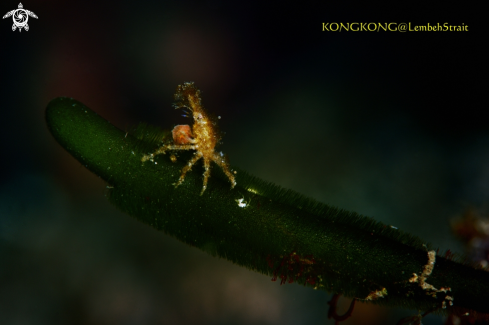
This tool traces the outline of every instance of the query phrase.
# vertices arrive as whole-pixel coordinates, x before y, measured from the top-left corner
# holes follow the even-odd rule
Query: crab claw
[[[189,125],[176,125],[172,131],[173,140],[175,144],[179,145],[183,145],[188,144],[196,142],[194,141],[192,131]]]

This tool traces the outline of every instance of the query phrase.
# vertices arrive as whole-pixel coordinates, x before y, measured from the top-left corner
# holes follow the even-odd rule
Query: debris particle
[[[244,208],[248,205],[245,201],[244,203],[244,198],[240,198],[242,199],[238,199],[234,201],[238,202],[238,206],[242,208]]]

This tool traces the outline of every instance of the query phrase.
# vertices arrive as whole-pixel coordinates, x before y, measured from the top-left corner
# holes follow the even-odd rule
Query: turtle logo
[[[17,27],[20,33],[22,29],[23,27],[27,32],[29,29],[29,27],[27,23],[28,21],[28,17],[30,16],[37,19],[38,17],[31,11],[23,9],[23,4],[19,2],[18,9],[13,10],[4,15],[3,18],[4,19],[11,16],[13,17],[13,21],[12,30],[15,31]]]

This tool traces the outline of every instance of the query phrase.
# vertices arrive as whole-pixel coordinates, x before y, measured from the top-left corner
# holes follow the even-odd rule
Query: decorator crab
[[[194,122],[192,128],[188,125],[176,125],[172,131],[173,144],[166,144],[159,148],[153,153],[148,155],[144,155],[142,159],[143,163],[148,160],[153,161],[154,157],[159,154],[165,154],[167,150],[195,150],[195,153],[186,166],[183,168],[179,179],[175,186],[176,187],[183,182],[186,174],[199,159],[203,158],[204,170],[204,177],[201,195],[203,194],[207,186],[208,179],[210,175],[210,165],[212,161],[222,168],[224,172],[231,182],[231,189],[236,185],[235,176],[230,170],[229,166],[223,154],[215,152],[215,147],[220,139],[217,131],[214,127],[216,123],[209,118],[205,112],[201,104],[200,91],[195,87],[193,82],[186,82],[182,85],[179,85],[174,96],[176,102],[174,105],[175,109],[186,108],[191,112]]]

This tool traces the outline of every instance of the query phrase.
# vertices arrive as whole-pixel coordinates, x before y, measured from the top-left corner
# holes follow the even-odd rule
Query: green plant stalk
[[[155,156],[155,162],[141,162],[141,157],[157,148],[162,133],[151,127],[140,128],[136,135],[129,134],[115,127],[81,103],[71,98],[56,98],[49,103],[46,110],[46,118],[49,129],[57,141],[88,169],[106,181],[109,186],[109,200],[122,210],[141,221],[190,245],[256,271],[269,275],[283,283],[293,281],[304,285],[374,302],[379,304],[425,310],[489,313],[489,272],[438,256],[431,272],[424,281],[436,289],[422,288],[420,281],[410,282],[414,274],[421,276],[428,262],[429,245],[416,237],[356,213],[338,209],[304,197],[297,193],[266,182],[239,170],[236,176],[237,186],[230,190],[230,183],[216,165],[213,169],[206,192],[201,197],[202,181],[201,163],[194,166],[181,185],[175,188],[180,172],[192,153],[178,155],[177,163],[172,163],[168,155]],[[434,291],[441,288],[451,288],[447,293]],[[239,199],[247,205],[241,208]]]

